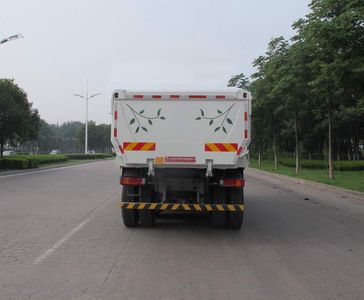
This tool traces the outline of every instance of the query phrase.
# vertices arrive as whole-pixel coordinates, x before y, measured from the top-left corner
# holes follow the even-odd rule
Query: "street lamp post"
[[[89,153],[88,152],[88,101],[92,98],[97,96],[101,94],[100,93],[96,93],[89,96],[88,91],[88,81],[87,79],[86,86],[86,94],[85,96],[78,94],[73,94],[74,96],[79,97],[85,100],[86,102],[86,113],[85,130],[85,154]]]

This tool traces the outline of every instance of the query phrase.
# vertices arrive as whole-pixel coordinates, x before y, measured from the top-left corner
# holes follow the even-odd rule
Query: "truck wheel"
[[[127,227],[136,227],[138,224],[138,211],[135,209],[121,209],[121,213],[124,225]],[[126,194],[126,187],[123,187],[122,190],[122,202],[128,202],[128,198]]]
[[[211,213],[212,223],[212,227],[215,228],[222,228],[226,227],[227,222],[226,213],[225,211],[214,211]],[[213,196],[213,203],[216,204],[225,204],[226,202],[225,189],[221,187],[213,187],[212,198]]]
[[[139,213],[140,225],[145,226],[152,226],[154,225],[155,217],[155,212],[156,211],[144,209],[146,210],[140,210]],[[153,187],[151,186],[141,186],[141,201],[139,202],[149,203],[153,202],[152,199],[153,191]]]
[[[240,229],[242,225],[244,216],[244,212],[237,211],[235,212],[228,212],[227,215],[227,219],[228,227],[232,229]],[[231,204],[244,204],[244,198],[243,189],[239,188],[230,188],[228,199],[228,203]]]

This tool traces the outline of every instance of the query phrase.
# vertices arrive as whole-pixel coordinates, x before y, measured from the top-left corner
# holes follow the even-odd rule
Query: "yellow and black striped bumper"
[[[244,212],[244,204],[186,204],[164,203],[141,203],[125,202],[120,203],[120,207],[124,209],[152,210],[171,211],[187,211],[202,212],[207,211],[205,212],[213,211]]]

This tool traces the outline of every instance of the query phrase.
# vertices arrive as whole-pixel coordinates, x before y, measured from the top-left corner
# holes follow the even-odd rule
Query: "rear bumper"
[[[243,212],[245,208],[244,204],[188,204],[166,203],[145,203],[125,202],[120,203],[120,208],[125,209],[149,210],[170,211],[184,211],[203,212],[218,211],[239,212]]]

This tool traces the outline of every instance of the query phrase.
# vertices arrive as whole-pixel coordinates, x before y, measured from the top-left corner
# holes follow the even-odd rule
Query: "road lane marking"
[[[76,233],[84,226],[90,221],[90,219],[86,219],[74,228],[64,236],[55,243],[52,247],[48,249],[33,261],[33,264],[39,264],[48,257],[58,248],[63,244]]]

